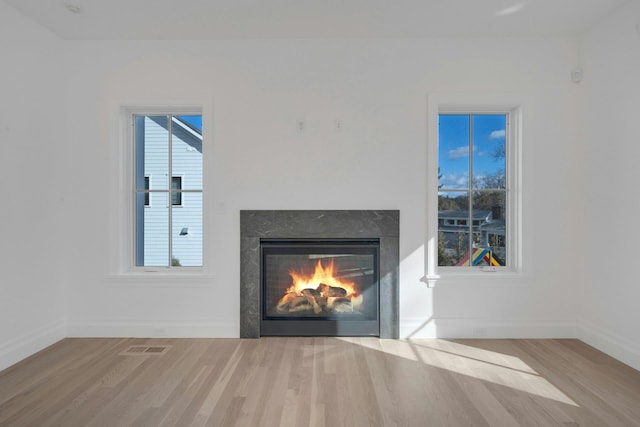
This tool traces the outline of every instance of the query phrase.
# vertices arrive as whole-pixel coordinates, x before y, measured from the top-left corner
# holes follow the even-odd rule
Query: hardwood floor
[[[577,340],[382,340],[370,338],[264,338],[255,340],[227,339],[66,339],[0,373],[0,426],[195,426],[214,425],[279,426],[640,426],[640,373]]]

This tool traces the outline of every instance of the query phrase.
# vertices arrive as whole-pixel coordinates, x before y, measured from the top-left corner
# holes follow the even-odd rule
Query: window
[[[518,105],[485,105],[476,101],[470,104],[443,103],[441,98],[436,96],[430,103],[431,113],[430,120],[429,177],[428,259],[427,274],[430,285],[434,280],[451,275],[465,275],[489,271],[516,273],[522,269],[520,192],[521,110]]]
[[[438,167],[439,171],[438,194],[438,216],[455,216],[459,218],[455,227],[438,227],[438,266],[455,266],[462,267],[485,266],[501,267],[506,265],[507,247],[498,245],[507,240],[490,239],[490,235],[506,235],[505,209],[507,205],[506,168],[506,157],[508,114],[467,114],[450,113],[439,114],[438,129]]]
[[[133,232],[133,267],[201,267],[203,256],[203,201],[202,116],[194,114],[145,114],[131,113],[133,129],[133,216],[134,221]]]

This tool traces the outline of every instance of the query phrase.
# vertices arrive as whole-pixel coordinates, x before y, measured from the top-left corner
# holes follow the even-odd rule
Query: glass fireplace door
[[[290,240],[273,239],[261,241],[261,335],[379,336],[379,275],[378,271],[379,257],[379,240],[332,240],[322,239]]]

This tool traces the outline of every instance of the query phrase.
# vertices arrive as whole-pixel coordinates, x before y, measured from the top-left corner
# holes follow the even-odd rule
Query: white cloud
[[[495,130],[490,133],[489,138],[489,139],[493,140],[506,138],[505,137],[506,133],[507,132],[503,129],[499,130]]]
[[[463,173],[457,174],[448,174],[441,177],[439,181],[439,185],[443,188],[450,189],[463,189],[468,187],[468,183],[469,177],[468,173]]]
[[[449,159],[454,160],[460,159],[469,156],[469,147],[467,146],[463,146],[447,151],[447,155]]]

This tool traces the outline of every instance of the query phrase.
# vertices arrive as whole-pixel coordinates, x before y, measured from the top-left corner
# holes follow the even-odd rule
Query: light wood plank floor
[[[66,339],[0,373],[0,426],[193,426],[216,425],[277,426],[640,426],[640,373],[577,340],[382,340],[370,338],[265,338],[253,340],[229,339]]]

